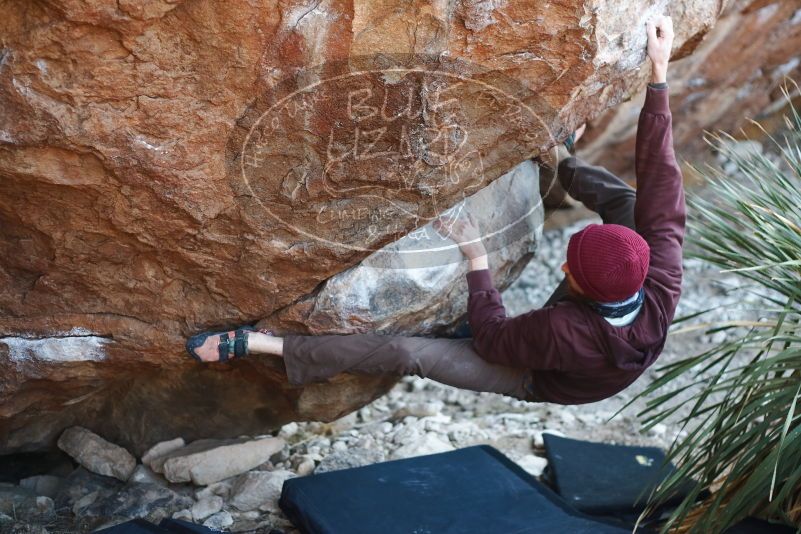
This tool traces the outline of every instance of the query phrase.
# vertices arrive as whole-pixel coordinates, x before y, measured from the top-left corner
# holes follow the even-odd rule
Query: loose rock
[[[109,442],[88,430],[82,427],[73,427],[64,431],[58,441],[58,446],[77,462],[90,471],[102,475],[111,476],[123,481],[127,480],[134,471],[136,464],[135,458],[125,449]]]
[[[298,432],[298,424],[295,422],[291,422],[281,427],[278,435],[281,437],[286,438],[290,437],[294,435]]]
[[[364,466],[384,461],[385,457],[384,453],[379,450],[356,448],[334,452],[324,457],[314,470],[315,474],[344,469]]]
[[[516,463],[531,475],[536,476],[541,476],[548,463],[546,458],[533,455],[526,455],[517,461]]]
[[[218,530],[222,530],[226,528],[231,526],[234,522],[232,515],[228,511],[223,511],[215,514],[208,518],[203,524],[205,526],[214,529]]]
[[[298,476],[305,476],[311,474],[314,470],[316,465],[314,459],[310,456],[306,455],[300,457],[295,470]]]
[[[398,459],[450,451],[455,449],[452,445],[441,438],[432,433],[427,433],[420,439],[412,443],[402,446],[393,452],[392,459]]]
[[[151,464],[159,459],[172,452],[185,446],[186,444],[183,438],[178,437],[172,440],[159,442],[146,451],[141,458],[142,463],[150,467],[155,470]],[[164,461],[157,463],[159,471]]]
[[[186,509],[173,513],[172,518],[177,519],[183,520],[191,522],[193,521],[193,517],[192,513],[190,509]]]
[[[193,503],[191,498],[180,494],[168,488],[155,484],[132,484],[127,485],[119,491],[105,498],[97,500],[82,511],[81,515],[87,517],[107,517],[140,518],[156,523],[167,517],[171,517],[174,512],[190,507]]]
[[[239,477],[232,488],[230,504],[241,511],[246,512],[260,508],[267,511],[278,511],[278,504],[284,482],[288,479],[295,477],[295,473],[285,470],[268,472],[260,471],[246,473]]]
[[[135,469],[128,482],[141,483],[156,484],[164,486],[168,485],[168,481],[161,476],[155,473],[145,465],[139,464]]]
[[[232,480],[229,479],[211,484],[196,491],[195,495],[197,499],[203,499],[215,495],[221,497],[225,500],[227,500],[231,493]]]
[[[399,409],[395,414],[395,418],[402,419],[407,416],[412,416],[420,418],[423,417],[435,416],[441,413],[444,403],[441,401],[431,401],[427,402],[420,402],[407,404],[404,408]]]
[[[221,497],[215,495],[206,497],[196,502],[191,509],[191,515],[195,521],[200,521],[218,512],[222,509],[224,502]]]
[[[198,485],[207,485],[246,472],[269,460],[271,456],[282,449],[285,443],[283,439],[269,437],[257,440],[200,440],[166,455],[163,467],[165,477],[172,482],[192,482]]]

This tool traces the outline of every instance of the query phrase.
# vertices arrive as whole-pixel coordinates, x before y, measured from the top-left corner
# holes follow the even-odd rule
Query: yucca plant
[[[732,137],[724,133],[710,134],[705,141],[736,164],[740,177],[733,179],[709,164],[694,169],[707,180],[705,192],[688,196],[689,224],[687,254],[743,278],[749,287],[740,291],[758,291],[766,305],[749,320],[705,325],[709,333],[728,329],[729,340],[703,353],[657,368],[658,378],[640,395],[648,401],[640,415],[647,429],[663,421],[677,424],[682,431],[672,444],[667,456],[678,468],[650,496],[651,510],[662,503],[689,479],[693,489],[663,524],[663,532],[721,532],[750,514],[801,527],[801,120],[786,85],[782,88],[791,110],[785,118],[788,133],[781,136],[781,142],[768,135],[783,162],[782,166],[760,153],[743,154],[732,150]],[[677,319],[673,334],[701,326],[684,326],[702,314]],[[692,373],[693,384],[667,390],[678,376]]]

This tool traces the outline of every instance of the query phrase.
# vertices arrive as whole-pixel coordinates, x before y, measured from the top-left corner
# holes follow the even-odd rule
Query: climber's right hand
[[[462,215],[455,218],[451,218],[442,216],[433,222],[433,226],[442,237],[453,239],[458,245],[462,253],[466,256],[468,260],[473,260],[486,255],[487,253],[482,241],[480,232],[473,218],[469,214],[466,216]]]
[[[646,22],[648,39],[647,48],[647,53],[653,64],[653,70],[652,81],[657,83],[666,81],[667,68],[670,57],[674,35],[672,19],[668,16],[661,15]]]

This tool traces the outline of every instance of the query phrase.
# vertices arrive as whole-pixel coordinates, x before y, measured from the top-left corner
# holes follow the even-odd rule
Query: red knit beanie
[[[648,270],[650,251],[648,244],[638,233],[624,226],[613,224],[591,224],[570,237],[567,253],[567,262],[570,273],[588,298],[600,302],[615,302],[629,298],[641,288]]]

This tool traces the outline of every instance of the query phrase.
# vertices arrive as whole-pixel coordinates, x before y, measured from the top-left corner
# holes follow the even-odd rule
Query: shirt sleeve
[[[682,271],[682,248],[685,228],[686,212],[682,176],[673,148],[672,117],[669,106],[668,89],[648,86],[644,106],[640,113],[637,133],[635,161],[637,185],[637,194],[635,208],[635,223],[637,231],[650,246],[650,266],[646,280],[656,284],[672,302],[673,310],[680,294]]]
[[[467,277],[469,291],[468,304],[468,318],[473,338],[473,347],[482,358],[491,363],[516,367],[544,370],[560,369],[561,358],[557,349],[550,316],[552,309],[546,308],[533,311],[508,319],[500,294],[493,285],[490,271],[486,269],[468,272]]]

